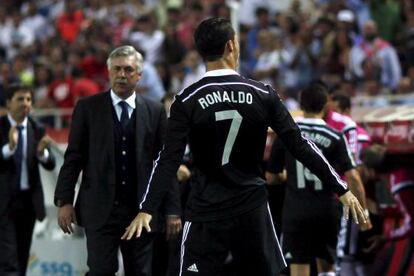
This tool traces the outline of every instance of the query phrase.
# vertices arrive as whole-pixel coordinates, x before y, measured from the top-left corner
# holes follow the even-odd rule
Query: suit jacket
[[[37,157],[37,147],[40,140],[45,134],[45,129],[32,119],[29,116],[27,127],[27,156],[28,176],[31,196],[35,210],[36,218],[41,221],[45,216],[44,198],[42,185],[40,177],[39,164],[41,164],[46,170],[53,170],[55,166],[55,159],[50,149],[49,150],[49,156],[46,162],[39,161]],[[8,135],[10,128],[10,123],[6,115],[5,116],[0,117],[0,216],[4,215],[10,205],[10,201],[13,199],[12,190],[17,177],[15,163],[12,157],[5,159],[1,149],[4,145],[8,143]]]
[[[115,172],[114,128],[112,102],[109,91],[79,100],[74,109],[68,144],[64,159],[64,163],[60,171],[55,192],[55,203],[59,200],[65,203],[73,204],[75,193],[75,186],[79,175],[82,170],[81,184],[75,206],[78,223],[84,227],[97,228],[105,223],[112,209],[115,196],[116,181]],[[165,110],[161,104],[146,99],[137,93],[136,98],[136,147],[135,151],[136,157],[136,165],[138,200],[135,212],[139,212],[139,202],[147,189],[148,181],[152,171],[153,163],[162,147],[165,134],[166,122]],[[179,210],[174,206],[178,206],[178,195],[167,208],[167,214],[181,214]],[[157,229],[161,226],[154,224],[158,220],[154,218],[153,226]]]

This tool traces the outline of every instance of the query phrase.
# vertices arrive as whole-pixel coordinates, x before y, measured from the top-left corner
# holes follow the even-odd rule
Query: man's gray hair
[[[108,69],[110,69],[112,59],[119,57],[123,57],[134,56],[137,63],[137,69],[139,73],[141,73],[143,69],[143,65],[144,61],[142,54],[137,51],[134,47],[129,45],[124,45],[126,46],[121,46],[115,49],[110,53],[108,57],[107,62]]]

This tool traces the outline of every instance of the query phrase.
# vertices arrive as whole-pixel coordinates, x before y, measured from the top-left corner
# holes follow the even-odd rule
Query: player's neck
[[[317,113],[304,112],[303,117],[306,118],[319,119],[323,119],[323,112]]]
[[[214,61],[210,61],[206,63],[206,70],[209,71],[223,69],[229,69],[236,70],[237,65],[237,61],[230,55],[224,55],[223,57],[219,59]]]

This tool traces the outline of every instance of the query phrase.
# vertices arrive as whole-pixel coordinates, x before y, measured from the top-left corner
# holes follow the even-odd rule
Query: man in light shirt
[[[0,253],[0,275],[25,275],[28,261],[35,219],[42,220],[45,216],[45,210],[42,186],[39,170],[39,164],[49,171],[55,168],[55,159],[48,147],[50,139],[45,133],[45,129],[36,122],[29,116],[32,106],[32,92],[31,88],[18,84],[12,84],[6,94],[7,115],[0,117]]]

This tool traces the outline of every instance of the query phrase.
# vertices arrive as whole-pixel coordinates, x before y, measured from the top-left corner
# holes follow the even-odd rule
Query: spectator
[[[53,69],[54,81],[49,85],[48,90],[48,96],[49,102],[47,105],[48,107],[67,108],[73,108],[74,104],[75,96],[73,90],[73,81],[72,77],[65,72],[65,64],[61,63],[57,63],[59,64],[55,64]]]
[[[23,11],[24,17],[22,24],[32,31],[36,40],[43,40],[50,36],[52,31],[51,27],[44,16],[38,13],[38,7],[36,1],[28,1],[25,6],[22,7]]]
[[[413,80],[408,77],[404,77],[400,80],[397,92],[397,94],[407,94],[414,93],[414,80]]]
[[[184,76],[181,88],[180,90],[181,90],[202,78],[205,72],[205,66],[201,58],[198,53],[194,50],[188,52],[184,59],[183,63]]]
[[[277,82],[278,72],[283,62],[284,57],[283,56],[282,42],[280,38],[278,33],[270,30],[265,29],[259,31],[258,36],[259,47],[256,50],[257,62],[253,71],[252,76],[254,79],[275,87]]]
[[[349,10],[341,10],[337,15],[337,29],[340,30],[345,31],[351,39],[352,41],[351,47],[352,46],[356,44],[359,44],[361,38],[359,34],[360,33],[356,25],[355,21],[355,17],[353,12]]]
[[[16,55],[17,55],[19,50],[30,45],[34,42],[35,37],[31,29],[27,27],[27,25],[23,24],[23,18],[19,10],[15,9],[11,11],[11,19],[5,22],[6,24],[0,30],[0,44],[7,49],[7,58],[12,59]]]
[[[204,17],[204,11],[203,7],[199,2],[195,1],[188,9],[181,12],[186,15],[177,27],[177,34],[178,38],[181,42],[186,48],[187,50],[191,50],[193,47],[193,42],[192,35],[197,25]]]
[[[146,14],[139,17],[136,22],[136,29],[129,34],[128,39],[131,43],[144,52],[146,58],[146,62],[154,64],[162,59],[162,46],[165,36],[163,31],[157,28],[157,24],[154,17],[150,14]]]
[[[116,15],[114,19],[114,22],[110,22],[112,23],[112,41],[115,46],[117,46],[121,44],[127,37],[134,25],[134,18],[123,8],[118,8],[116,11]]]
[[[386,99],[380,96],[382,95],[386,95],[390,94],[390,90],[386,87],[382,85],[380,81],[381,75],[381,70],[380,66],[376,62],[376,60],[367,59],[363,61],[362,66],[364,77],[361,82],[359,89],[361,94],[373,97],[374,106],[379,107],[385,106],[388,104]]]
[[[364,60],[369,59],[379,64],[381,71],[381,78],[380,80],[381,84],[394,91],[397,87],[401,76],[401,67],[394,47],[389,43],[378,36],[377,26],[374,21],[369,21],[364,25],[363,36],[364,36],[363,40],[360,44],[353,47],[350,54],[350,69],[352,74],[359,78],[364,78],[362,63]]]
[[[328,73],[335,74],[339,76],[341,80],[347,78],[345,79],[350,79],[349,57],[352,47],[352,40],[349,34],[346,30],[338,30],[335,34],[333,49],[324,70],[325,74]]]
[[[75,0],[65,0],[65,8],[63,12],[59,15],[57,19],[56,28],[59,33],[61,38],[65,41],[69,43],[73,43],[77,38],[81,30],[82,26],[84,22],[84,16],[82,10],[78,8],[77,4]]]
[[[12,65],[12,69],[14,74],[17,78],[19,82],[23,84],[28,86],[32,86],[33,84],[34,75],[33,72],[33,68],[31,68],[31,64],[27,57],[22,54],[17,54],[13,59]]]
[[[2,107],[6,107],[6,92],[10,84],[17,82],[18,80],[14,75],[11,68],[10,64],[6,63],[0,63],[0,106]]]
[[[164,28],[165,38],[162,45],[162,56],[164,57],[164,61],[169,65],[171,66],[175,66],[182,62],[186,53],[187,52],[185,47],[178,39],[175,27],[172,25],[166,25]]]
[[[165,90],[162,82],[154,65],[146,61],[145,61],[143,65],[142,77],[136,86],[136,92],[147,98],[157,102],[161,102],[161,101],[165,95]]]
[[[271,9],[271,2],[267,0],[241,0],[240,3],[238,18],[238,24],[243,25],[248,28],[253,28],[258,22],[257,11],[259,8],[265,10],[269,10],[270,7]]]
[[[87,5],[84,10],[85,12],[85,17],[89,19],[89,20],[93,20],[104,21],[107,16],[108,16],[109,12],[110,5],[109,5],[108,1],[94,0],[90,0],[85,3]]]
[[[91,96],[97,94],[100,90],[100,88],[98,84],[92,80],[85,77],[84,77],[83,73],[80,69],[74,68],[72,71],[71,75],[73,80],[73,94],[75,99],[75,103],[81,98]]]
[[[247,52],[250,55],[248,59],[249,63],[249,67],[253,69],[256,64],[257,60],[257,56],[255,54],[256,50],[259,46],[258,39],[258,33],[262,30],[270,29],[271,25],[270,24],[270,18],[268,9],[267,9],[263,7],[259,7],[256,9],[255,16],[258,22],[248,31],[247,36],[247,41],[246,48]]]
[[[100,90],[108,88],[108,72],[106,62],[105,63],[108,48],[105,44],[100,47],[93,47],[89,49],[89,53],[81,59],[79,69],[82,70],[85,77],[92,80],[98,84],[100,88]]]
[[[215,17],[219,17],[229,19],[231,19],[231,12],[229,6],[224,3],[214,3],[211,8],[211,15]]]
[[[52,70],[47,63],[43,61],[39,61],[34,68],[34,91],[33,100],[35,108],[42,108],[49,107],[48,92],[48,88],[49,84],[53,81],[54,77],[52,73]]]
[[[319,68],[323,70],[328,70],[328,63],[331,56],[334,50],[335,38],[335,27],[336,27],[334,18],[329,14],[319,18],[317,22],[316,21],[315,31],[317,35],[314,41],[317,45],[317,49],[318,63]]]
[[[311,81],[317,74],[315,68],[317,60],[317,56],[315,55],[314,44],[312,43],[313,37],[311,25],[307,24],[300,26],[296,18],[287,16],[283,16],[281,21],[283,22],[282,29],[286,36],[284,46],[285,56],[283,65],[281,69],[281,78],[283,86],[286,88],[286,97],[296,99],[298,95],[298,91],[311,82]]]
[[[410,77],[403,77],[400,81],[399,86],[397,91],[397,95],[401,95],[401,97],[398,97],[394,102],[398,105],[414,105],[414,80],[409,78]]]

